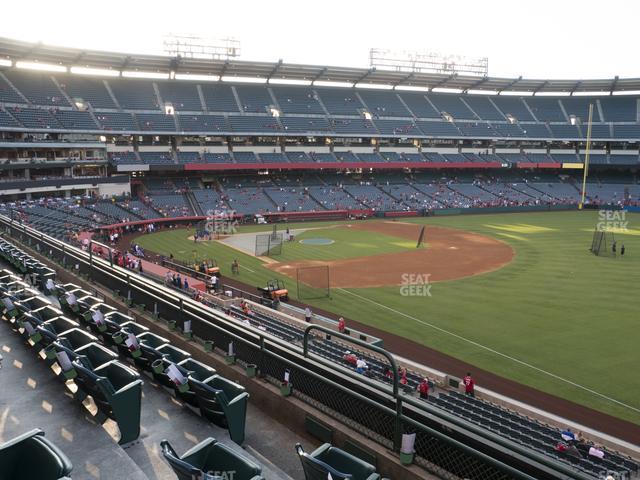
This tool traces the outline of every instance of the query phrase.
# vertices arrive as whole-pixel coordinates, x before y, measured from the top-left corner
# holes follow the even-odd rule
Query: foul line
[[[378,306],[405,317],[426,326],[451,336],[502,357],[549,376],[600,397],[614,403],[634,411],[640,413],[640,409],[627,404],[596,391],[581,385],[518,359],[503,353],[464,337],[422,320],[365,297],[339,287],[336,289]]]

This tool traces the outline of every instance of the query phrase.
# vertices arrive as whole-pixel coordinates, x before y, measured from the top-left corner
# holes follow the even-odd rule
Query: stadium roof
[[[268,80],[280,79],[319,82],[344,82],[354,84],[389,85],[395,87],[442,88],[466,91],[477,90],[491,92],[554,93],[604,92],[608,93],[640,91],[640,78],[624,79],[616,77],[608,79],[539,79],[484,77],[454,74],[448,75],[433,73],[394,71],[371,68],[356,68],[283,63],[282,59],[277,62],[258,62],[234,60],[209,60],[153,55],[131,54],[51,46],[40,43],[32,43],[0,37],[0,59],[46,63],[70,67],[74,66],[118,70],[189,74],[252,78]]]

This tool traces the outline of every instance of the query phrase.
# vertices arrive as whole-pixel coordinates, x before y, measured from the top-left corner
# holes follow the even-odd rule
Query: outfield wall
[[[556,205],[534,205],[528,206],[496,207],[489,207],[481,208],[477,207],[469,208],[463,208],[441,209],[429,211],[427,215],[441,216],[467,214],[504,213],[529,212],[556,211],[569,210],[575,210],[577,205],[569,204],[558,204]]]

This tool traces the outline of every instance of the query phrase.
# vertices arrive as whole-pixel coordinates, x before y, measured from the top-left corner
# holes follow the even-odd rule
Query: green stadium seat
[[[104,421],[108,417],[118,424],[121,436],[119,444],[126,444],[138,438],[140,433],[140,423],[142,388],[142,381],[136,372],[117,361],[111,361],[92,370],[88,368],[80,361],[76,360],[73,365],[77,372],[77,376],[74,381],[78,387],[77,397],[82,402],[87,395],[92,397],[99,411],[105,417],[97,419]]]
[[[152,370],[154,378],[158,383],[171,390],[175,389],[175,385],[164,371],[172,364],[177,364],[182,361],[189,359],[192,356],[187,352],[169,344],[165,344],[156,349],[156,350],[163,356],[152,364]]]
[[[330,476],[335,480],[376,480],[380,479],[380,475],[376,472],[374,466],[346,452],[335,447],[328,443],[323,444],[311,453],[306,453],[298,442],[295,447],[302,464],[305,474],[306,480],[326,480]]]
[[[38,429],[34,429],[10,440],[0,446],[0,480],[36,479],[41,480],[61,480],[69,475],[73,467],[66,455],[56,446],[44,437],[44,432]]]
[[[118,359],[117,354],[98,343],[92,343],[82,346],[75,350],[71,350],[61,343],[57,341],[53,343],[56,351],[65,351],[72,362],[77,359],[86,367],[93,370],[107,363]]]
[[[176,395],[192,407],[198,408],[198,402],[195,394],[191,386],[192,379],[194,381],[206,382],[214,376],[216,375],[216,370],[209,366],[191,358],[189,358],[180,362],[177,366],[181,373],[187,377],[189,382],[189,390],[185,392],[176,391]]]
[[[261,467],[250,460],[243,457],[225,445],[218,442],[213,438],[207,438],[179,457],[166,439],[161,442],[161,448],[164,457],[171,466],[179,480],[202,480],[206,479],[219,480],[230,477],[229,472],[234,472],[233,476],[234,480],[261,480]]]
[[[217,425],[228,429],[231,439],[238,444],[244,443],[247,405],[249,395],[242,386],[217,375],[205,381],[199,381],[194,378],[189,379],[190,388],[194,391],[200,410],[201,415]]]

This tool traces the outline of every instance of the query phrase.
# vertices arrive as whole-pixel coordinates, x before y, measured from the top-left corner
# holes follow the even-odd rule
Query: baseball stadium
[[[239,44],[227,38],[222,46],[191,35],[165,39],[166,53],[85,48],[80,36],[71,47],[0,36],[0,480],[64,479],[203,480],[404,480],[433,479],[462,480],[631,480],[640,478],[640,336],[638,326],[640,270],[640,78],[563,79],[489,75],[487,58],[400,54],[371,48],[369,67],[239,59]]]

